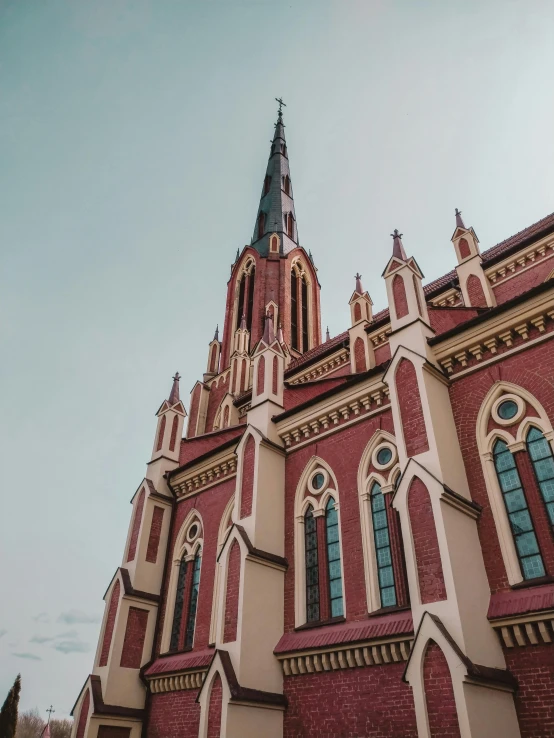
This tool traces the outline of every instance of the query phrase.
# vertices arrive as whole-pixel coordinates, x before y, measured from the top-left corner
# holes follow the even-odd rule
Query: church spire
[[[173,378],[173,383],[171,391],[169,397],[168,401],[171,406],[175,405],[176,403],[180,401],[179,392],[179,384],[180,376],[177,371]]]
[[[251,244],[262,256],[267,256],[269,252],[269,238],[272,233],[277,233],[280,238],[280,253],[285,254],[298,246],[298,235],[289,166],[288,154],[282,112],[282,106],[286,104],[278,98],[279,106],[278,115],[265,176]]]

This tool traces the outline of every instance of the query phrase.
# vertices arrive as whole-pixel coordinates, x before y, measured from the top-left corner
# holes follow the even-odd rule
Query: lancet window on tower
[[[344,616],[342,589],[341,556],[340,551],[338,518],[334,499],[330,497],[327,503],[325,516],[326,525],[327,563],[328,568],[329,584],[330,618]]]
[[[302,352],[309,350],[309,300],[308,283],[306,275],[299,267],[298,262],[293,265],[291,272],[291,345],[293,349]]]
[[[286,174],[283,178],[283,189],[286,195],[290,195],[290,177]]]
[[[289,238],[293,239],[294,237],[294,218],[292,214],[293,213],[287,213],[285,217],[286,219],[286,231]]]
[[[239,277],[237,306],[235,320],[235,325],[238,330],[240,326],[243,314],[245,316],[247,330],[251,330],[254,299],[255,277],[256,272],[254,261],[249,261],[245,266]]]
[[[385,501],[380,485],[374,481],[371,490],[371,506],[375,552],[378,575],[378,584],[382,608],[396,605],[397,603],[390,537]]]
[[[319,579],[317,530],[316,521],[313,515],[313,508],[309,506],[304,516],[305,540],[306,585],[306,618],[307,622],[319,621],[320,617],[319,602]]]

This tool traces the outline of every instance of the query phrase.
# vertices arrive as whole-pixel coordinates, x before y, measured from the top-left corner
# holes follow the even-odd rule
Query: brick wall
[[[419,389],[415,367],[408,359],[402,358],[396,368],[395,380],[407,456],[412,457],[429,449]]]
[[[452,383],[449,391],[458,437],[473,500],[484,508],[477,522],[479,536],[489,582],[492,593],[509,587],[487,491],[477,443],[476,431],[477,415],[488,392],[497,380],[506,380],[527,389],[543,406],[548,416],[554,419],[554,395],[551,378],[554,361],[554,341],[548,341],[508,358],[499,363],[486,367]]]
[[[460,738],[460,732],[450,672],[446,659],[441,649],[434,641],[430,641],[426,650],[423,666],[423,677],[428,719],[430,732],[430,738]]]
[[[159,429],[157,442],[156,451],[159,451],[162,447],[165,432],[166,422],[166,415],[164,414],[161,419]]]
[[[101,652],[99,663],[99,666],[105,666],[107,664],[115,622],[120,598],[120,581],[117,580],[112,590],[108,611]]]
[[[216,673],[212,683],[209,702],[208,715],[207,738],[220,738],[222,711],[222,682],[219,673]]]
[[[196,429],[198,418],[200,399],[202,389],[200,385],[197,385],[193,391],[190,403],[189,418],[187,428],[187,439],[196,436]]]
[[[178,426],[179,420],[179,416],[175,415],[173,419],[169,447],[171,451],[174,451],[177,435]]]
[[[126,562],[134,561],[138,539],[142,518],[145,496],[145,490],[142,488],[136,503],[131,536]]]
[[[460,256],[461,260],[467,258],[470,254],[470,249],[468,241],[464,238],[460,239],[460,240],[458,244]]]
[[[386,344],[379,346],[374,350],[375,356],[375,363],[377,366],[386,361],[390,360],[391,356],[390,345],[388,342]]]
[[[130,607],[128,614],[120,665],[122,667],[138,669],[141,665],[143,651],[148,619],[148,610],[134,607]]]
[[[146,561],[152,563],[156,564],[163,521],[164,509],[158,506],[155,506],[153,512],[151,525],[147,547],[146,557]]]
[[[532,268],[528,269],[519,275],[516,270],[516,275],[506,280],[499,280],[493,287],[494,293],[498,304],[505,302],[531,289],[544,281],[554,268],[554,258],[550,257],[543,260],[537,260],[534,264]],[[522,268],[518,266],[517,269]]]
[[[256,445],[253,436],[249,435],[245,444],[243,457],[241,487],[240,518],[248,517],[252,511],[253,494],[254,484],[254,477]]]
[[[236,539],[231,546],[228,558],[228,566],[226,584],[226,595],[224,625],[224,632],[223,643],[235,641],[237,637],[238,615],[240,580],[241,558],[240,547]]]
[[[412,689],[401,680],[405,664],[400,663],[379,667],[359,668],[289,677],[284,678],[284,692],[290,703],[284,715],[284,738],[336,738],[340,737],[405,738],[416,738],[417,734]]]
[[[415,478],[411,483],[408,493],[408,509],[412,536],[415,554],[421,601],[424,604],[446,599],[446,591],[438,542],[430,495],[426,487],[419,478]]]
[[[404,280],[400,274],[397,274],[393,279],[392,285],[395,310],[397,319],[404,317],[409,312]]]
[[[479,278],[476,275],[472,274],[467,278],[466,287],[469,299],[470,305],[476,307],[486,307],[487,304],[482,284]]]
[[[278,375],[279,363],[277,358],[273,356],[272,363],[272,390],[273,394],[277,394],[278,390]]]
[[[149,715],[147,736],[150,738],[198,738],[200,711],[200,705],[196,702],[197,690],[183,690],[152,695]]]
[[[212,382],[210,385],[210,389],[208,397],[208,404],[206,416],[206,432],[212,431],[216,415],[222,400],[229,390],[230,384],[230,373],[223,378],[219,378],[218,382]]]
[[[505,649],[506,666],[518,680],[519,687],[515,695],[515,702],[522,738],[554,738],[554,644],[542,644],[523,648]]]
[[[87,689],[86,693],[81,704],[81,709],[80,709],[78,726],[77,727],[76,738],[84,738],[87,720],[90,707],[90,690]]]
[[[256,391],[259,396],[264,392],[265,378],[265,357],[263,354],[259,359],[257,370],[257,380]]]
[[[359,302],[356,302],[354,306],[354,321],[357,322],[361,319],[362,315],[361,314],[361,307]]]
[[[354,344],[354,348],[355,368],[356,373],[360,373],[366,371],[366,360],[364,342],[361,337],[357,337]]]

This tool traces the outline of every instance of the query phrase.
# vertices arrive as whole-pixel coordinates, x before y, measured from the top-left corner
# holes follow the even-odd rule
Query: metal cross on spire
[[[279,107],[278,114],[280,118],[282,115],[282,106],[285,106],[286,108],[286,105],[282,99],[281,97],[279,98],[275,98],[275,100],[279,103]]]
[[[51,717],[51,714],[55,712],[55,711],[53,708],[52,703],[49,708],[45,711],[48,713],[49,713],[48,721],[48,725],[49,725]]]

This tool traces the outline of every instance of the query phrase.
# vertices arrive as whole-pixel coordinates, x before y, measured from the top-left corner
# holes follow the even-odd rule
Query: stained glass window
[[[319,595],[318,549],[316,521],[313,515],[313,510],[311,505],[306,512],[304,517],[305,529],[305,557],[306,579],[306,614],[307,623],[320,620]]]
[[[326,534],[330,597],[330,607],[331,617],[336,617],[344,615],[342,588],[341,561],[340,551],[338,517],[334,500],[330,498],[326,507]]]
[[[183,557],[180,563],[179,568],[175,604],[170,645],[170,650],[173,651],[177,650],[179,646],[180,629],[182,617],[184,602],[185,585],[186,579],[187,563]]]
[[[185,647],[190,647],[193,645],[195,624],[198,596],[200,576],[201,560],[201,553],[199,550],[195,557],[192,572],[192,577],[190,597],[185,638]]]
[[[394,575],[392,560],[390,538],[384,497],[380,485],[374,481],[371,490],[371,504],[374,540],[381,604],[382,608],[397,605]]]
[[[526,499],[514,458],[504,441],[499,440],[494,445],[493,454],[495,466],[521,566],[523,576],[526,580],[544,576],[545,570]]]
[[[531,459],[538,484],[546,507],[550,523],[554,526],[554,459],[550,444],[541,432],[536,428],[532,426],[527,435],[527,447]]]

